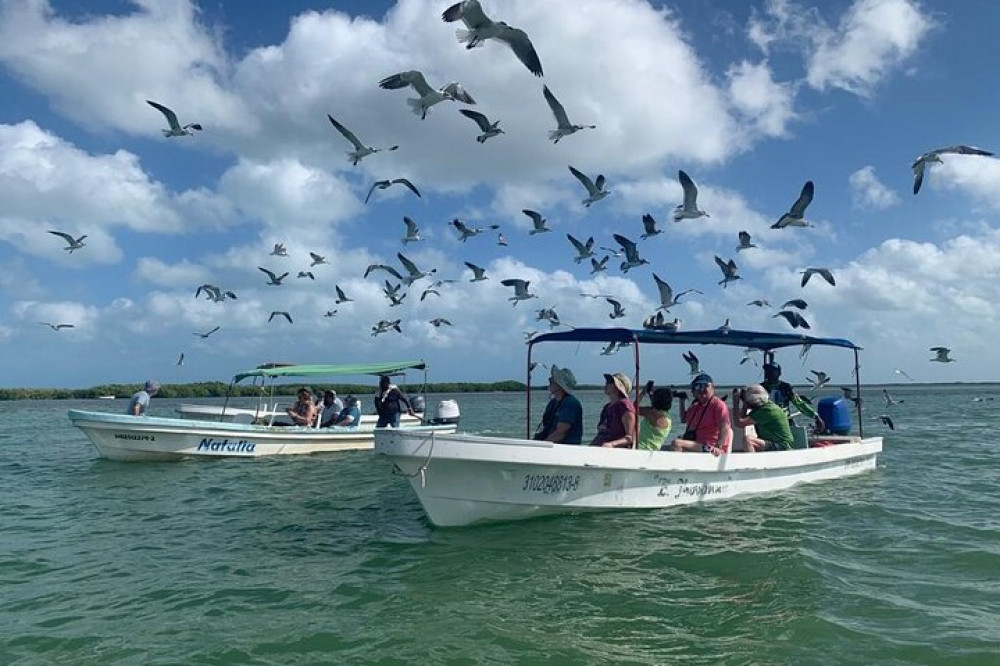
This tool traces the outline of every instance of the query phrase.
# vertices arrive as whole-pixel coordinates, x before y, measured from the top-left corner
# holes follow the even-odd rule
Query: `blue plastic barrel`
[[[828,396],[819,400],[817,411],[824,423],[828,432],[835,435],[849,435],[852,426],[849,406],[848,402],[844,397],[838,396]]]

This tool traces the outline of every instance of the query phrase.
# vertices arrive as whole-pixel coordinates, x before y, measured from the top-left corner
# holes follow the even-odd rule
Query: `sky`
[[[165,383],[223,380],[263,362],[342,363],[424,358],[432,381],[489,381],[525,378],[527,332],[551,330],[535,313],[553,307],[565,326],[637,326],[660,305],[654,273],[676,290],[695,289],[667,312],[685,331],[718,327],[796,333],[777,313],[782,302],[801,297],[812,335],[850,339],[861,347],[864,382],[924,381],[987,381],[1000,379],[1000,353],[993,338],[1000,314],[1000,160],[948,153],[928,169],[920,194],[913,195],[911,161],[926,151],[960,144],[998,150],[995,25],[1000,24],[1000,3],[900,0],[764,1],[481,0],[486,14],[527,32],[545,70],[538,79],[500,41],[467,50],[441,15],[448,1],[258,3],[178,0],[0,0],[0,386],[81,387],[154,378]],[[634,367],[630,350],[603,356],[599,344],[538,344],[533,359],[571,368],[582,383],[601,383],[601,374]],[[418,69],[434,89],[457,80],[478,103],[441,102],[422,120],[406,106],[414,90],[380,90],[380,79]],[[577,264],[567,234],[615,249],[614,232],[632,239],[649,264],[622,273],[613,255],[605,272],[592,274],[589,259]],[[850,353],[815,348],[803,359],[794,349],[777,353],[789,381],[802,383],[813,369],[826,371],[836,383],[852,383]],[[718,382],[752,382],[760,373],[736,348],[694,349]],[[382,269],[363,277],[371,263],[400,267],[399,252],[434,276],[413,282],[400,306],[389,306]],[[665,346],[643,352],[643,375],[663,384],[688,381],[683,347]],[[557,125],[541,93],[550,87],[574,123],[596,125],[552,143],[546,134]],[[792,205],[807,179],[816,185],[805,227],[769,228]],[[672,221],[672,210],[683,198],[677,171],[691,175],[706,217]],[[155,100],[205,129],[190,136],[164,138],[165,119],[144,101]],[[368,145],[386,148],[353,166],[345,157],[350,145],[325,118],[329,113]],[[609,195],[589,207],[569,167],[606,179]],[[475,109],[498,121],[505,133],[479,144],[477,126],[458,109]],[[742,279],[724,287],[714,258],[735,259]],[[534,299],[512,304],[507,278],[528,279]],[[407,178],[420,190],[419,198],[398,184],[365,198],[375,180]],[[450,222],[455,218],[487,231],[462,243]],[[533,235],[524,209],[540,211],[552,231]],[[237,295],[220,303],[195,294],[203,283]],[[423,241],[404,244],[404,215],[418,223]],[[828,267],[836,287],[815,276],[803,287],[801,270]],[[662,233],[641,241],[643,214],[652,215]],[[87,238],[72,254],[53,230]],[[371,335],[377,321],[397,319],[402,331]],[[930,363],[934,346],[949,347],[955,363]],[[609,302],[580,294],[613,296],[626,314],[612,321]],[[489,279],[473,283],[465,261],[484,267]],[[271,287],[259,267],[291,275]],[[742,230],[750,233],[756,248],[736,252]],[[288,257],[271,255],[276,242],[286,246]],[[353,301],[335,304],[338,285]],[[435,279],[448,281],[420,300]],[[327,261],[311,267],[310,251]]]

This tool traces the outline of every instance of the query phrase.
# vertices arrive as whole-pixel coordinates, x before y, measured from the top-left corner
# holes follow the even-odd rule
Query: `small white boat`
[[[432,432],[379,431],[375,435],[375,450],[393,463],[393,473],[406,476],[432,524],[439,526],[463,526],[486,522],[519,520],[545,515],[631,509],[653,509],[727,499],[742,495],[772,493],[803,483],[847,477],[874,469],[882,446],[882,437],[824,435],[807,437],[802,427],[795,433],[803,448],[763,453],[727,452],[718,457],[705,453],[633,450],[558,444],[532,440],[527,432],[524,438],[506,438]],[[638,376],[638,344],[716,344],[758,348],[769,354],[779,347],[810,344],[853,348],[856,368],[858,347],[846,340],[741,331],[710,331],[679,333],[656,330],[604,329],[577,329],[539,335],[529,343],[528,362],[531,368],[531,345],[549,340],[633,343]],[[637,375],[634,386],[641,386]]]
[[[117,396],[113,395],[101,395],[97,397],[99,398],[97,399],[104,400],[115,400]]]
[[[247,458],[281,455],[300,455],[324,452],[371,449],[377,417],[363,418],[358,428],[286,426],[253,423],[255,410],[244,410],[231,421],[218,421],[119,414],[81,410],[69,410],[68,416],[73,425],[82,430],[103,458],[125,461],[145,461],[232,457]],[[307,377],[352,374],[393,374],[409,368],[424,369],[423,361],[337,366],[302,365],[261,368],[237,375],[233,383],[247,377]],[[457,403],[446,399],[439,404],[436,417],[426,422],[413,418],[401,423],[400,429],[443,434],[456,432],[459,417]]]

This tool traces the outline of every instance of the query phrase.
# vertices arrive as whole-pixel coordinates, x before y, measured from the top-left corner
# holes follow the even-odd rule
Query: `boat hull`
[[[103,458],[122,461],[166,461],[190,458],[252,458],[285,455],[304,455],[326,452],[373,449],[374,423],[356,428],[315,428],[268,426],[154,417],[137,417],[80,410],[69,410],[68,416],[73,425],[81,429]],[[455,433],[456,425],[439,426],[412,426],[418,429],[442,433]]]
[[[251,408],[227,407],[224,411],[222,405],[207,405],[183,403],[175,409],[180,418],[191,420],[206,421],[233,422],[248,418],[255,419],[269,420],[273,417],[279,420],[283,418],[287,421],[287,417],[284,407],[269,408],[265,406],[259,409]],[[361,418],[360,427],[368,426],[373,428],[378,419],[378,415],[364,414]],[[407,414],[401,414],[400,424],[408,426],[421,424],[421,419]]]
[[[393,463],[393,472],[407,477],[432,524],[444,527],[463,526],[487,522],[520,520],[545,515],[630,509],[655,509],[727,499],[746,494],[770,494],[799,484],[852,476],[874,469],[882,446],[882,438],[856,439],[826,447],[756,454],[735,453],[716,457],[705,454],[610,449],[564,445],[526,440],[432,433],[376,432],[374,449]]]

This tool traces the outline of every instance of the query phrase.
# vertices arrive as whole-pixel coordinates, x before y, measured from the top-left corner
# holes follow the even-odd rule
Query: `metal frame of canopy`
[[[764,352],[766,362],[772,362],[775,349],[794,346],[827,346],[851,349],[854,353],[855,391],[860,398],[860,347],[849,340],[840,338],[821,338],[795,334],[772,333],[738,330],[673,331],[649,329],[609,328],[576,328],[568,330],[540,334],[528,341],[526,373],[526,438],[531,439],[531,381],[532,353],[534,345],[543,342],[561,341],[578,342],[627,343],[632,345],[635,351],[635,365],[633,392],[637,400],[640,384],[640,344],[651,344],[720,345],[758,349]],[[863,437],[863,424],[860,399],[856,403],[859,435]],[[635,427],[634,441],[638,441],[638,418]]]

